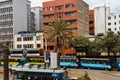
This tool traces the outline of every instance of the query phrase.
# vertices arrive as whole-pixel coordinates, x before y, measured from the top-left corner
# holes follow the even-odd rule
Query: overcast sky
[[[89,4],[89,7],[93,9],[94,7],[106,5],[104,4],[107,3],[107,5],[110,5],[111,11],[112,12],[120,12],[120,0],[83,0]],[[39,6],[43,7],[42,6],[42,2],[48,1],[52,1],[50,0],[30,0],[31,2],[32,7]]]

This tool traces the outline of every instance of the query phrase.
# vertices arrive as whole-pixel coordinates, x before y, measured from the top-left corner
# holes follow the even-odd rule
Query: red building
[[[71,25],[67,27],[73,28],[74,36],[84,35],[85,34],[89,34],[89,8],[88,4],[87,4],[82,0],[51,0],[53,1],[43,2],[43,18],[42,20],[43,24],[43,29],[44,27],[44,26],[48,26],[49,22],[51,22],[58,19],[59,18],[63,20],[68,24]],[[62,55],[73,54],[75,54],[75,50],[72,49],[64,51]],[[50,42],[52,43],[48,43],[48,50],[50,51],[54,51],[54,43]]]
[[[89,33],[90,35],[94,35],[94,10],[89,10]]]

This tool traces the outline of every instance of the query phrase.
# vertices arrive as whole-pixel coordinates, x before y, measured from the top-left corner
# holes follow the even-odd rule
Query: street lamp
[[[46,69],[48,69],[49,65],[48,67],[49,63],[49,53],[47,49],[47,38],[45,36],[45,47],[44,58],[46,65]]]

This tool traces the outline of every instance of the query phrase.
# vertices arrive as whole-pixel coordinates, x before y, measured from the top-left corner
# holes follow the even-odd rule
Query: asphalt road
[[[92,80],[120,80],[120,71],[111,71],[99,70],[95,70],[81,69],[70,69],[70,70],[80,74],[85,74],[85,72],[86,70],[89,76]]]
[[[85,74],[85,71],[87,71],[89,77],[93,80],[120,80],[120,71],[111,71],[99,70],[95,70],[81,69],[67,69],[78,74],[83,75]],[[0,80],[3,80],[3,74],[0,74]],[[9,76],[10,80],[12,80],[12,76],[11,75]]]

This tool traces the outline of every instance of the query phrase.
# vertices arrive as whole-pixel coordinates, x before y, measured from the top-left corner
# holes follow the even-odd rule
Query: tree
[[[9,80],[9,72],[8,67],[9,57],[8,59],[9,51],[9,45],[8,47],[9,43],[10,42],[6,42],[4,43],[0,43],[0,47],[3,48],[3,52],[4,56],[3,59],[4,57],[4,80]]]
[[[76,51],[77,52],[86,52],[86,55],[89,51],[87,50],[89,50],[89,46],[90,42],[87,38],[80,36],[76,36],[78,37],[74,37],[72,44],[72,46]]]
[[[113,34],[115,33],[111,31],[107,33],[107,36],[106,36],[102,39],[104,43],[104,45],[107,49],[108,53],[108,57],[110,55],[110,51],[111,53],[114,47],[115,47],[117,43],[117,39],[116,34]]]
[[[57,60],[58,64],[58,69],[60,69],[60,55],[62,55],[62,52],[69,47],[69,41],[71,41],[73,37],[73,33],[71,28],[68,27],[68,26],[63,20],[59,19],[57,20],[56,20],[50,23],[49,26],[45,27],[44,32],[46,35],[46,37],[49,43],[49,40],[51,42],[52,41],[53,42],[54,40],[55,46],[55,52],[59,53],[58,54],[58,62]]]

